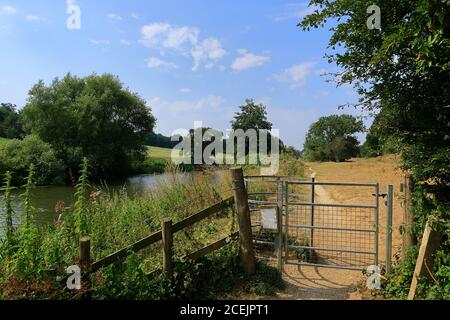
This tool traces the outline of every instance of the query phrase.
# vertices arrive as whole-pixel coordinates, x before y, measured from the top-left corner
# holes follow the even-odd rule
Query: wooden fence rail
[[[93,263],[90,268],[91,272],[95,272],[102,268],[107,266],[130,255],[146,248],[151,245],[163,240],[163,236],[162,229],[144,238],[129,246],[121,249]],[[201,221],[222,210],[232,206],[235,202],[234,197],[226,199],[187,218],[171,226],[171,231],[173,234],[180,231]]]
[[[224,238],[205,247],[199,250],[184,257],[185,260],[192,260],[194,261],[199,259],[223,247],[229,243],[231,241],[237,240],[239,235],[239,232],[235,232],[228,237]]]

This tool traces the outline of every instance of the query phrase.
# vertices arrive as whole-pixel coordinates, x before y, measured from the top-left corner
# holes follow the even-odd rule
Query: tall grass
[[[55,275],[64,276],[66,268],[77,263],[80,236],[90,236],[92,260],[97,260],[137,241],[160,229],[163,218],[171,218],[175,223],[232,195],[232,189],[229,175],[219,174],[213,169],[186,175],[178,167],[169,165],[164,176],[144,196],[130,198],[125,189],[111,192],[107,186],[92,189],[88,180],[89,166],[85,159],[81,169],[81,175],[75,190],[76,203],[72,208],[67,208],[61,201],[55,209],[60,216],[54,223],[43,228],[37,228],[33,220],[37,212],[31,205],[30,197],[33,186],[33,167],[30,168],[23,199],[23,212],[18,217],[20,226],[12,231],[15,241],[12,245],[3,239],[0,248],[0,298],[51,298],[73,297],[55,279]],[[160,243],[97,272],[93,277],[93,298],[124,298],[141,299],[209,297],[219,295],[218,289],[228,280],[211,274],[224,274],[235,280],[234,285],[245,279],[267,289],[263,279],[246,279],[240,271],[238,257],[238,245],[232,244],[194,265],[181,263],[180,258],[230,234],[235,228],[234,208],[230,208],[201,223],[175,234],[174,245],[177,275],[173,283],[168,283],[161,272],[151,279],[146,276],[148,272],[161,269]],[[271,272],[266,266],[260,265],[261,272]],[[205,267],[209,273],[208,279],[199,280],[206,272]],[[8,197],[4,197],[5,205],[8,206]],[[10,188],[6,179],[5,188]]]

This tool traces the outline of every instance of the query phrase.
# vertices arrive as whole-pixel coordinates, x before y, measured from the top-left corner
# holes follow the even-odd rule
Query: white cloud
[[[180,91],[178,92],[183,93],[190,93],[193,91],[189,88],[182,88],[178,90]]]
[[[242,49],[237,51],[240,55],[232,64],[231,66],[233,70],[238,71],[242,71],[247,69],[254,68],[260,66],[269,61],[270,61],[270,57],[268,56],[259,56],[249,52],[244,49]]]
[[[139,20],[140,18],[138,14],[136,13],[132,13],[130,16],[134,19]]]
[[[205,67],[210,70],[215,64],[219,60],[227,53],[222,47],[220,41],[214,38],[206,38],[201,44],[197,45],[192,49],[191,53],[194,60],[194,65],[192,70],[195,71],[200,67],[202,63],[205,63]]]
[[[196,28],[186,26],[178,28],[170,28],[170,30],[167,34],[167,36],[162,45],[166,48],[180,49],[186,44],[193,44],[197,43],[198,39],[199,30]]]
[[[173,50],[178,53],[183,55],[192,57],[194,64],[192,68],[195,72],[203,63],[207,69],[212,68],[218,60],[220,60],[226,53],[218,39],[211,37],[207,38],[202,41],[199,39],[200,31],[198,28],[187,26],[176,27],[166,23],[153,23],[141,27],[141,37],[140,42],[150,48],[159,49],[162,53],[165,50]]]
[[[304,62],[306,63],[296,64],[284,70],[282,73],[275,76],[275,79],[281,82],[286,82],[290,84],[291,89],[302,88],[306,83],[307,78],[311,74],[311,70],[314,64],[315,63],[309,62]]]
[[[32,22],[48,22],[48,20],[47,18],[36,15],[30,14],[25,16],[25,20]]]
[[[123,18],[121,16],[114,13],[110,13],[112,14],[108,14],[108,18],[115,20],[123,20]]]
[[[1,6],[0,7],[0,12],[1,14],[10,15],[15,14],[17,12],[16,8],[10,5],[3,5]]]
[[[89,41],[93,44],[98,45],[107,45],[111,44],[111,41],[107,40],[96,40],[92,39]]]
[[[147,61],[147,66],[151,69],[157,68],[161,68],[172,69],[178,67],[173,63],[164,61],[158,58],[154,57],[150,57]]]
[[[131,45],[131,42],[127,40],[122,39],[121,41],[120,39],[120,43],[123,45],[126,45],[127,46]]]
[[[193,45],[197,43],[199,31],[197,28],[189,27],[186,26],[182,27],[174,27],[169,24],[165,23],[155,23],[143,26],[141,32],[142,37],[140,42],[149,47],[156,48],[160,48],[182,50],[185,48],[185,45]]]

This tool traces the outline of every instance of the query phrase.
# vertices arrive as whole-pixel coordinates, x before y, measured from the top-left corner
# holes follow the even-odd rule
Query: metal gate
[[[379,265],[378,249],[379,245],[379,197],[387,195],[380,195],[379,184],[335,183],[317,182],[314,178],[310,179],[295,177],[252,176],[246,177],[246,181],[251,211],[254,240],[256,250],[260,257],[276,259],[281,269],[283,263],[292,265],[326,267],[342,269],[363,270],[372,265]],[[333,187],[334,191],[342,189],[350,190],[350,203],[342,204],[332,203],[323,192],[326,187]],[[353,195],[361,194],[366,195],[370,193],[374,200],[370,203],[353,203]],[[391,233],[392,209],[392,204],[388,208],[387,234]],[[390,256],[390,237],[387,236],[387,252]],[[387,204],[392,202],[392,192],[389,191]],[[386,256],[386,263],[390,262],[390,257]]]

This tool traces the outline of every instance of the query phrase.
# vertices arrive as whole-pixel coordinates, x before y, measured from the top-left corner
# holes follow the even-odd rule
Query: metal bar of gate
[[[276,205],[279,203],[272,201],[266,201],[252,200],[248,200],[248,203],[251,204],[268,205]]]
[[[286,181],[285,184],[285,263],[289,262],[288,261],[289,248],[288,248],[289,228],[289,181]]]
[[[301,225],[295,224],[291,224],[290,227],[304,229],[311,229],[326,230],[341,231],[358,232],[362,232],[371,233],[376,232],[375,230],[371,229],[359,229],[347,228],[329,227],[315,226]]]
[[[359,187],[375,187],[379,184],[367,183],[348,183],[342,182],[344,183],[330,182],[315,182],[315,185],[318,186],[347,186],[352,187],[350,186]],[[304,182],[306,181],[291,181],[290,184],[307,185],[311,184],[311,182],[310,181]]]
[[[328,207],[347,208],[351,208],[370,209],[375,209],[377,208],[376,204],[375,206],[371,205],[360,205],[340,204],[329,204],[321,203],[301,202],[290,202],[291,205],[309,206],[322,207]]]
[[[315,263],[296,262],[292,262],[289,264],[299,266],[304,266],[328,268],[336,269],[349,270],[353,270],[360,271],[363,269],[360,267],[344,266],[334,265],[330,265]]]
[[[296,249],[304,249],[322,251],[336,252],[345,253],[353,253],[360,254],[373,255],[373,251],[350,250],[346,249],[323,248],[321,247],[301,246],[290,245],[289,248]]]
[[[391,269],[392,261],[391,263],[392,255],[392,235],[393,213],[393,185],[388,185],[387,198],[387,211],[386,234],[386,263],[385,261],[386,267],[386,273],[390,273]]]
[[[374,244],[375,248],[374,261],[376,266],[378,266],[378,250],[379,250],[378,246],[379,236],[378,238],[379,230],[379,185],[378,182],[375,186],[375,229],[376,231],[374,237]]]
[[[283,221],[282,217],[283,209],[283,199],[282,195],[283,191],[283,182],[280,177],[279,179],[278,177],[277,186],[277,217],[278,239],[278,245],[277,252],[278,268],[281,272],[283,264],[282,261],[283,237],[283,229],[282,225]]]

